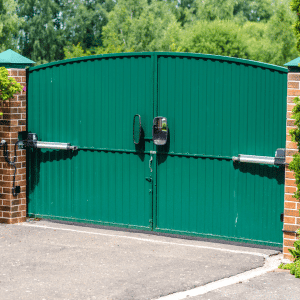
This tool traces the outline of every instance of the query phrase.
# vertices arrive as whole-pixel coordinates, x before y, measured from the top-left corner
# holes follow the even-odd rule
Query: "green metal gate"
[[[63,151],[39,149],[28,149],[28,216],[59,219],[207,237],[277,246],[282,246],[282,226],[280,215],[283,211],[284,185],[284,167],[255,164],[233,163],[232,157],[241,154],[273,156],[276,149],[285,147],[286,96],[287,72],[285,68],[244,60],[210,55],[171,53],[132,53],[98,56],[68,60],[30,68],[28,72],[28,131],[37,133],[40,141],[68,142],[79,147],[77,151]],[[153,117],[162,116],[167,117],[169,128],[168,144],[164,146],[155,146],[151,140]],[[133,142],[133,116],[140,114],[143,130],[141,142],[136,146]]]

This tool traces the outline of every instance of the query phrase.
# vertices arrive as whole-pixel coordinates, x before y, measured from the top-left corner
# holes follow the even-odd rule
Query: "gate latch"
[[[278,149],[277,149],[275,153],[275,157],[262,156],[248,155],[239,154],[237,157],[233,157],[232,159],[234,162],[251,163],[261,164],[280,165],[285,165],[285,163],[286,149],[282,148]]]

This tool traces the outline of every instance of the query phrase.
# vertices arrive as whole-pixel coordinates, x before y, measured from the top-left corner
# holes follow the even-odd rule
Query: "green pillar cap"
[[[24,67],[32,66],[35,62],[17,53],[10,49],[0,53],[0,67],[13,68],[26,68]]]
[[[299,57],[283,65],[286,66],[287,66],[289,71],[292,72],[300,72],[300,66],[299,68],[300,61],[300,57]]]

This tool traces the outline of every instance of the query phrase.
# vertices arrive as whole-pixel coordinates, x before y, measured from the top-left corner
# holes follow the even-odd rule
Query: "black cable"
[[[18,193],[16,192],[15,181],[16,174],[17,168],[15,162],[16,164],[16,157],[17,157],[16,153],[17,145],[22,141],[17,141],[15,144],[14,153],[14,157],[13,161],[10,161],[8,155],[8,146],[6,142],[4,143],[3,148],[4,146],[3,152],[4,150],[4,155],[6,162],[14,167],[14,171],[13,184],[12,192],[13,196],[17,196]]]

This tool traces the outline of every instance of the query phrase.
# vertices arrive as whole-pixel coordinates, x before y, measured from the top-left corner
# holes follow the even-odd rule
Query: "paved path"
[[[188,299],[195,300],[239,300],[243,299],[252,300],[285,300],[283,299],[292,300],[300,300],[300,279],[296,279],[294,276],[290,275],[289,271],[277,271],[275,272],[270,272],[261,276],[257,277],[245,282],[229,286],[225,288],[218,289],[203,295],[190,298]]]
[[[173,299],[178,299],[178,293],[186,291],[264,266],[266,258],[277,253],[277,251],[190,240],[186,240],[148,234],[109,230],[54,223],[49,221],[27,222],[20,225],[0,225],[0,299],[113,299],[128,300],[158,299],[172,294]],[[219,298],[220,294],[225,296],[239,287],[248,285],[243,283],[239,285],[231,285],[217,290],[190,299],[232,299],[230,298]],[[294,282],[292,276],[286,273],[273,273],[277,276],[286,276]],[[233,295],[237,297],[241,290],[236,290]],[[249,280],[260,280],[260,277]]]

